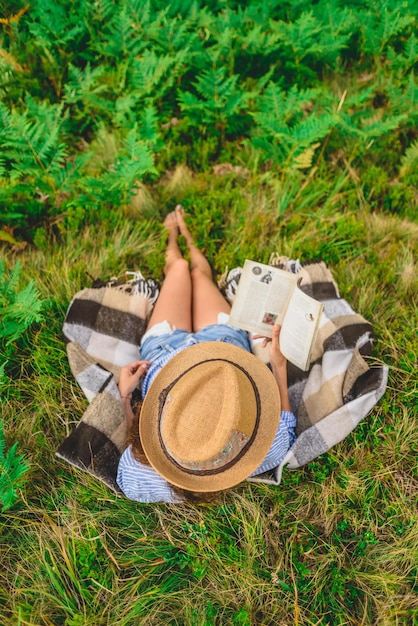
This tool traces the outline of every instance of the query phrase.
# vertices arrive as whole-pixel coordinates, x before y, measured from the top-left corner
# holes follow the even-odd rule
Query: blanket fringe
[[[289,259],[288,257],[279,255],[278,253],[271,253],[269,260],[269,265],[288,271],[295,274],[302,270],[302,265],[298,259]]]
[[[126,271],[124,275],[134,277],[125,281],[113,276],[108,281],[104,281],[97,279],[93,281],[92,288],[96,289],[105,288],[114,289],[132,296],[142,295],[149,299],[151,304],[155,305],[160,292],[160,287],[159,282],[153,279],[145,279],[140,271]]]

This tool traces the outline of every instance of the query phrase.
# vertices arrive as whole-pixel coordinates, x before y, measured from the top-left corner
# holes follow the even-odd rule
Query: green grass
[[[18,441],[31,467],[20,501],[1,516],[2,562],[0,606],[4,624],[253,624],[412,624],[417,617],[415,589],[417,572],[416,369],[417,344],[414,329],[418,227],[410,221],[366,210],[329,213],[330,198],[315,211],[309,207],[311,190],[299,195],[302,206],[277,217],[277,190],[259,185],[260,177],[252,176],[242,185],[231,179],[196,174],[191,181],[186,175],[181,198],[187,206],[192,231],[206,250],[218,276],[248,256],[266,259],[273,250],[306,258],[317,250],[330,262],[344,297],[373,323],[377,335],[375,359],[390,364],[389,388],[378,406],[345,441],[301,470],[285,473],[280,487],[244,484],[226,496],[222,504],[198,507],[137,504],[112,495],[101,483],[53,457],[56,447],[76,424],[87,404],[69,370],[60,331],[70,297],[90,282],[89,275],[105,277],[138,267],[161,278],[163,239],[159,218],[173,206],[174,198],[158,199],[171,193],[168,184],[152,190],[156,215],[137,213],[83,229],[75,243],[70,236],[46,243],[42,250],[30,247],[18,253],[26,279],[34,276],[41,298],[47,299],[46,322],[34,327],[17,343],[11,380],[4,392],[3,418],[9,441]],[[4,251],[7,263],[12,266],[17,253]]]
[[[257,626],[412,626],[418,623],[417,425],[418,283],[417,161],[416,14],[413,2],[319,0],[315,3],[250,0],[246,3],[119,0],[33,0],[28,7],[20,0],[0,4],[0,254],[8,274],[21,262],[20,291],[33,279],[42,305],[42,316],[9,345],[0,338],[1,419],[8,447],[30,467],[16,482],[17,499],[0,513],[0,626]],[[302,260],[321,258],[329,264],[344,298],[372,323],[376,336],[373,362],[390,366],[388,388],[380,402],[344,441],[300,470],[284,472],[280,487],[242,483],[216,505],[142,505],[114,495],[99,481],[56,458],[54,452],[85,412],[87,402],[70,371],[61,329],[71,297],[95,278],[106,279],[140,267],[146,277],[162,278],[165,238],[161,219],[180,202],[185,206],[191,230],[213,266],[215,278],[249,258],[267,262],[272,251]]]

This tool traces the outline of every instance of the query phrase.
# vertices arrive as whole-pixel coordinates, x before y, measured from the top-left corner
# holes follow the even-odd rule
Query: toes
[[[178,227],[177,216],[176,212],[172,210],[166,217],[164,221],[164,225],[168,228],[171,229],[176,228]]]
[[[184,209],[181,205],[177,205],[175,209],[176,217],[177,215],[177,220],[179,227],[181,231],[185,231],[188,229],[187,228],[184,217]]]
[[[183,205],[178,204],[175,208],[175,212],[176,216],[177,216],[182,220],[184,216],[184,210],[182,206]]]

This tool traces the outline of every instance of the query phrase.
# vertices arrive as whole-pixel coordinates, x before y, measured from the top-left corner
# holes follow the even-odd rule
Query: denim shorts
[[[160,335],[156,327],[156,335],[152,334],[153,328],[147,333],[140,345],[140,359],[154,362],[154,361],[165,354],[175,351],[182,347],[187,347],[199,343],[211,341],[219,341],[232,344],[245,350],[251,352],[251,346],[247,332],[223,323],[217,323],[205,327],[195,333],[183,330],[175,329]]]

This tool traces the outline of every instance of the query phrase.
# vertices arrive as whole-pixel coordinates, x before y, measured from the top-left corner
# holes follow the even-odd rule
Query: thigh
[[[192,283],[192,319],[193,329],[195,332],[209,325],[217,323],[218,313],[223,312],[229,314],[231,307],[219,290],[217,286],[209,276],[198,268],[194,268],[191,273]]]
[[[164,321],[168,321],[172,327],[184,330],[191,331],[192,327],[191,292],[192,285],[190,275],[188,262],[185,259],[179,258],[171,264],[162,285],[160,294],[155,305],[148,323],[147,330]]]

